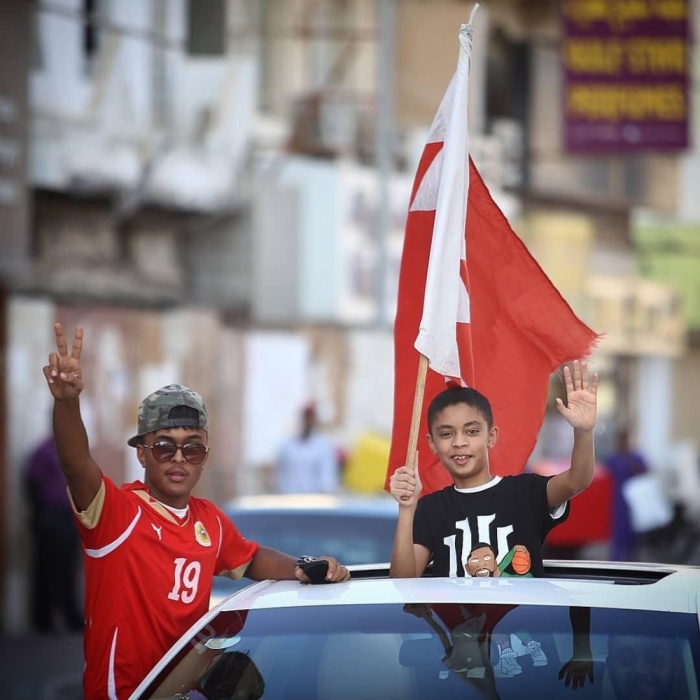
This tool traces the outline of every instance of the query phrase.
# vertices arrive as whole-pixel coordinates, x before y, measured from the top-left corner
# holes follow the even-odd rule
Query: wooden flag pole
[[[412,415],[410,427],[409,438],[406,460],[406,466],[414,472],[416,466],[419,431],[428,365],[428,358],[424,355],[420,353],[416,382]]]

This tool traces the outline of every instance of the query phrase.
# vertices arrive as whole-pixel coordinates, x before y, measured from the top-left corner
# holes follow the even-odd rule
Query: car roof
[[[252,584],[224,601],[211,611],[212,617],[221,609],[268,609],[280,607],[376,604],[437,603],[463,602],[493,604],[583,606],[698,613],[700,592],[700,568],[691,566],[639,565],[631,564],[623,566],[606,562],[582,562],[547,562],[548,576],[544,578],[436,578],[428,576],[404,579],[388,578],[388,564],[371,568],[364,566],[349,567],[353,576],[350,582],[328,586],[301,585],[295,581],[265,581]]]
[[[454,603],[505,605],[583,607],[617,610],[657,611],[698,615],[700,594],[700,567],[679,565],[605,562],[584,560],[570,561],[545,560],[545,577],[451,578],[432,577],[429,573],[419,578],[389,578],[389,564],[349,566],[352,576],[349,582],[326,585],[303,585],[296,581],[260,581],[234,593],[211,609],[181,637],[179,641],[143,681],[140,688],[145,689],[165,662],[176,654],[179,648],[208,625],[222,612],[240,610],[270,610],[321,607],[383,605],[404,605],[409,603],[444,604]]]

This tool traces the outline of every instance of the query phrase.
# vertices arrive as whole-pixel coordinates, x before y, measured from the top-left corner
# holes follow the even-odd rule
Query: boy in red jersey
[[[118,487],[104,475],[90,454],[88,438],[80,410],[79,397],[84,385],[80,362],[83,328],[77,327],[70,353],[61,324],[55,324],[57,347],[43,370],[54,399],[53,420],[54,435],[84,549],[86,574],[85,597],[85,659],[84,688],[86,700],[125,700],[174,642],[208,609],[213,575],[255,579],[298,579],[305,584],[310,581],[296,563],[296,558],[246,540],[219,508],[209,501],[190,496],[204,469],[208,453],[208,415],[200,394],[180,385],[167,385],[145,398],[138,411],[138,433],[129,440],[144,468],[144,479]],[[347,581],[349,572],[332,557],[323,557],[328,560],[327,582]]]

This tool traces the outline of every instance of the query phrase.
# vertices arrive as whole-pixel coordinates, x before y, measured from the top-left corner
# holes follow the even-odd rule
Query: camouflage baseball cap
[[[144,399],[138,408],[137,434],[129,439],[127,445],[134,447],[140,442],[140,438],[146,434],[163,428],[190,427],[208,430],[208,419],[207,410],[201,395],[189,388],[178,384],[170,384],[157,390]],[[191,407],[197,411],[197,416],[193,418],[170,418],[171,409],[181,406]]]

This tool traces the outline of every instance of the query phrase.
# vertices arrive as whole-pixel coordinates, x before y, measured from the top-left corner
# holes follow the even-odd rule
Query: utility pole
[[[0,241],[2,241],[3,253],[0,257],[0,279],[21,280],[28,267],[30,247],[29,214],[29,199],[27,181],[27,170],[28,80],[31,15],[32,9],[30,4],[23,0],[4,0],[0,5]]]
[[[376,270],[377,327],[383,328],[387,326],[387,278],[388,274],[387,255],[388,234],[391,221],[391,194],[390,185],[393,169],[394,144],[395,44],[396,0],[378,0],[378,25],[377,58],[378,68],[377,101],[376,156],[379,198],[376,221],[376,235],[378,255]]]

